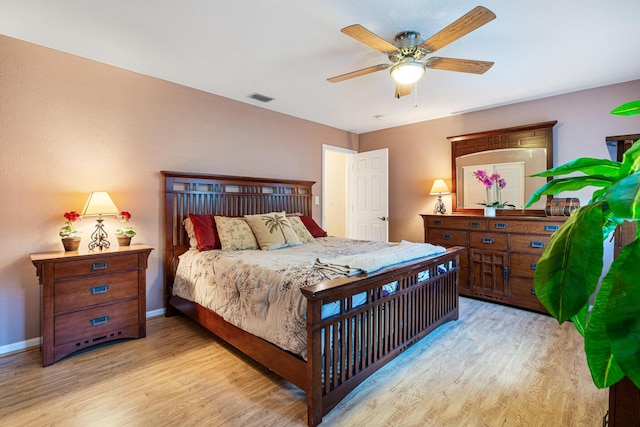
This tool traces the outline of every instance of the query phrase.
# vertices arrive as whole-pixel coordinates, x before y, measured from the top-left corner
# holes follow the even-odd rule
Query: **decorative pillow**
[[[183,222],[183,224],[187,233],[187,235],[189,239],[189,244],[191,248],[197,248],[197,239],[194,230],[193,224],[189,218],[186,218]]]
[[[258,244],[249,224],[242,218],[235,218],[219,216],[215,216],[214,218],[221,245],[222,251],[232,251],[248,249],[259,249]]]
[[[193,226],[195,235],[197,240],[197,247],[199,251],[203,251],[217,249],[221,247],[218,235],[217,234],[213,215],[209,215],[205,214],[201,215],[189,214],[189,218]]]
[[[303,215],[301,215],[300,218],[313,237],[326,237],[327,233],[314,221],[312,217]]]
[[[302,244],[309,243],[313,242],[315,240],[302,221],[299,216],[289,216],[287,217],[294,231]]]
[[[273,212],[267,214],[249,215],[245,215],[245,219],[256,237],[260,247],[263,250],[268,250],[277,249],[289,246],[297,246],[302,244],[291,225],[284,212]]]

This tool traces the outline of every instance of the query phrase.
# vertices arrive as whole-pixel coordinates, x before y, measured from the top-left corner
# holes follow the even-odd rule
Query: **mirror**
[[[453,210],[457,212],[481,213],[482,203],[488,199],[496,201],[496,194],[487,194],[485,187],[473,174],[478,170],[485,170],[488,174],[499,173],[507,184],[501,191],[501,202],[514,205],[507,214],[524,215],[544,215],[545,198],[524,211],[522,209],[534,191],[546,182],[548,178],[530,177],[530,175],[549,169],[553,166],[553,138],[552,129],[557,121],[548,122],[457,136],[447,138],[452,142],[452,168]]]

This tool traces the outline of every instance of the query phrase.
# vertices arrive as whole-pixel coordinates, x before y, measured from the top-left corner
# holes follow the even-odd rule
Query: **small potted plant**
[[[74,251],[78,250],[80,243],[81,239],[79,235],[80,231],[75,228],[74,223],[81,220],[82,216],[75,211],[65,212],[64,216],[66,220],[64,226],[60,229],[59,234],[62,240],[65,251]]]
[[[495,216],[495,209],[502,209],[506,207],[514,208],[516,206],[505,201],[503,204],[501,197],[501,190],[506,187],[507,183],[505,179],[501,177],[499,173],[495,173],[488,175],[485,169],[479,169],[473,173],[478,181],[484,185],[487,196],[485,202],[479,204],[486,206],[485,207],[485,216]],[[495,200],[491,201],[491,194],[495,195]],[[494,185],[495,183],[495,194],[493,191]]]
[[[131,214],[126,211],[121,211],[116,217],[121,223],[121,228],[117,229],[115,233],[118,239],[119,246],[129,246],[132,237],[136,236],[136,231],[129,225],[129,221],[131,218]]]

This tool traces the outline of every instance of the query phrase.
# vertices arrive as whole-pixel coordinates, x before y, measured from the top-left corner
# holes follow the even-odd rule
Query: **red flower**
[[[131,219],[131,215],[130,213],[126,211],[122,211],[117,217],[119,218],[117,219],[121,219],[125,221],[129,221]]]
[[[75,222],[80,220],[81,219],[81,215],[75,211],[70,211],[72,212],[66,212],[64,215],[65,219],[70,222]]]

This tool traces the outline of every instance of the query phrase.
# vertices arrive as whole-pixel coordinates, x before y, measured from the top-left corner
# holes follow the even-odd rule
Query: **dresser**
[[[146,336],[146,271],[148,257],[153,248],[144,244],[103,250],[37,253],[29,255],[36,268],[41,288],[41,308],[42,354],[43,366],[47,366],[77,351],[102,343],[124,338],[140,338]]]
[[[445,215],[423,215],[425,242],[446,246],[462,246],[468,248],[460,258],[459,291],[461,295],[497,302],[546,313],[546,310],[536,297],[533,282],[533,277],[538,260],[549,242],[550,236],[567,220],[562,217],[545,217],[505,216],[489,217],[457,214]]]

